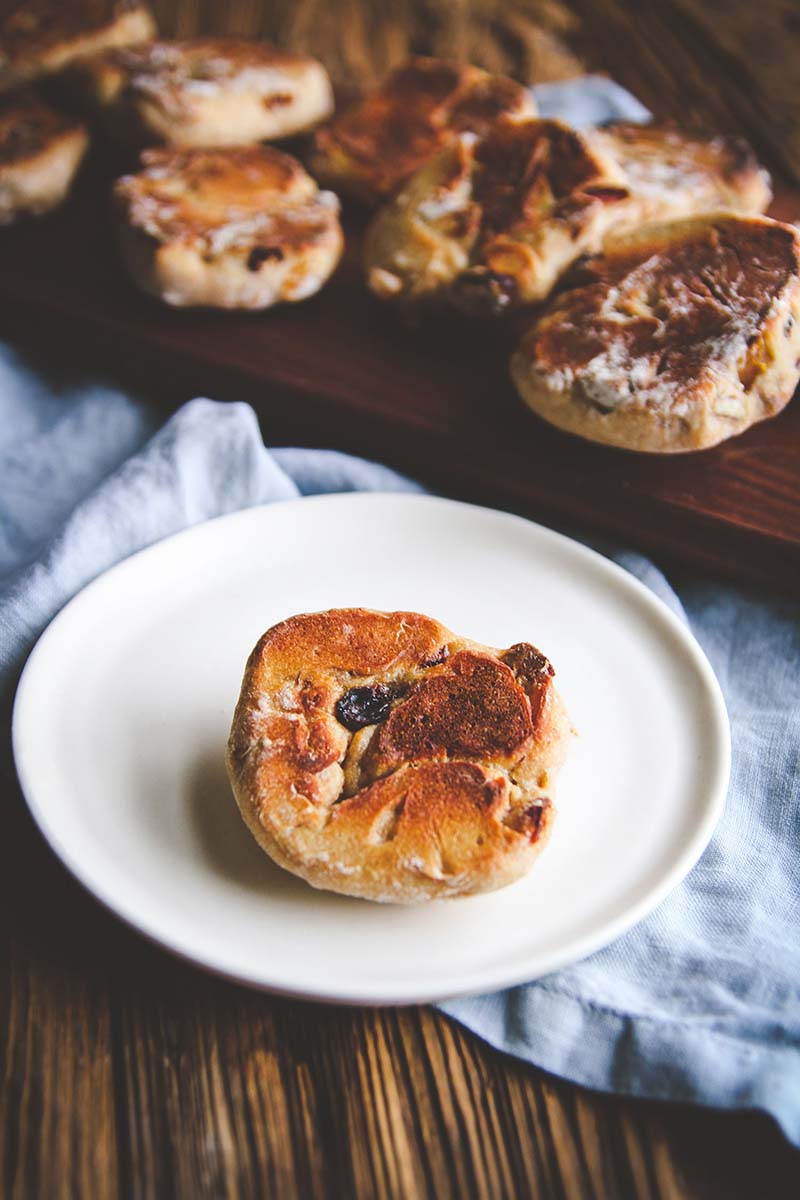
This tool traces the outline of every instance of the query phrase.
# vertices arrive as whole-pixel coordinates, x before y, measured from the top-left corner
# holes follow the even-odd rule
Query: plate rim
[[[297,497],[259,504],[204,520],[143,547],[98,574],[65,603],[37,638],[19,677],[12,708],[11,735],[13,757],[20,789],[36,827],[54,854],[85,891],[128,927],[174,956],[219,977],[270,994],[327,1003],[376,1006],[432,1003],[500,990],[530,982],[582,960],[616,940],[654,910],[692,870],[709,843],[724,811],[730,778],[731,758],[730,723],[722,690],[706,654],[688,626],[659,597],[632,573],[586,544],[521,515],[493,507],[424,493],[384,491],[340,492]],[[377,500],[482,513],[534,530],[543,540],[585,559],[610,580],[631,591],[651,614],[676,637],[704,686],[704,694],[711,703],[714,729],[713,783],[701,818],[670,865],[638,900],[594,930],[571,940],[567,948],[536,956],[545,965],[480,967],[458,972],[452,987],[420,986],[420,981],[392,985],[388,990],[382,982],[362,984],[356,990],[307,982],[299,986],[271,967],[269,980],[261,974],[237,971],[207,955],[181,945],[180,940],[153,927],[153,922],[138,917],[123,900],[92,877],[92,872],[51,825],[46,804],[39,804],[26,743],[26,714],[49,644],[88,594],[106,584],[107,579],[137,568],[140,561],[168,553],[173,543],[203,539],[209,526],[238,523],[299,506],[359,505]]]

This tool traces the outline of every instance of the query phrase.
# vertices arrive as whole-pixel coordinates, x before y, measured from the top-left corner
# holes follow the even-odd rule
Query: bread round
[[[118,180],[113,193],[122,250],[131,275],[142,289],[174,306],[203,306],[223,308],[264,309],[277,303],[299,301],[316,293],[334,270],[344,245],[337,197],[322,191],[294,158],[267,145],[213,150],[152,149],[142,154],[142,171]]]
[[[572,729],[553,682],[554,671],[547,659],[526,642],[501,653],[457,636],[430,617],[410,612],[385,613],[356,608],[295,616],[271,628],[259,641],[248,660],[228,744],[228,772],[243,819],[262,848],[275,862],[316,887],[377,901],[403,903],[489,891],[509,884],[528,871],[546,841],[553,823],[552,784]]]
[[[153,37],[156,31],[155,21],[147,5],[136,0],[24,0],[11,8],[0,20],[0,91],[8,90],[21,84],[61,70],[75,61],[111,48],[132,45]]]
[[[790,401],[800,378],[800,235],[793,227],[765,218],[715,214],[646,228],[609,241],[604,252],[577,269],[548,307],[533,319],[511,361],[511,373],[521,397],[534,412],[562,430],[596,441],[633,450],[668,453],[702,449],[716,444],[777,413]]]
[[[631,200],[624,213],[624,224],[631,228],[649,222],[681,219],[698,214],[724,210],[744,214],[761,214],[769,206],[772,196],[770,175],[760,164],[748,143],[742,138],[680,129],[673,122],[650,122],[645,124],[619,121],[590,131],[586,135],[594,151],[614,160],[622,170],[631,192]]]
[[[477,315],[497,315],[509,308],[546,298],[560,274],[585,251],[597,249],[630,196],[623,176],[612,160],[592,148],[586,138],[560,121],[538,119],[512,120],[497,120],[484,136],[462,133],[419,170],[375,216],[365,238],[364,259],[368,285],[376,295],[396,303],[445,302]]]
[[[531,91],[508,77],[491,74],[471,64],[459,64],[428,57],[413,57],[392,71],[381,84],[315,134],[309,163],[313,174],[322,182],[369,205],[377,205],[457,135],[466,131],[482,133],[502,115],[512,119],[535,115],[536,107]]]
[[[333,109],[332,87],[326,70],[316,59],[284,52],[269,44],[236,39],[207,37],[184,41],[153,41],[131,49],[112,52],[84,62],[70,73],[69,89],[103,116],[108,130],[122,140],[194,147],[234,146],[287,137],[310,129],[329,116]]]
[[[82,124],[54,111],[31,94],[16,95],[0,100],[0,224],[9,224],[22,215],[42,215],[58,205],[66,198],[89,143],[88,134]]]

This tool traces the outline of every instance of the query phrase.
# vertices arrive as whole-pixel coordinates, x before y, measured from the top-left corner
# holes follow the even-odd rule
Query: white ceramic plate
[[[236,513],[175,536],[129,559],[91,584],[55,618],[32,654],[19,685],[14,714],[14,752],[24,794],[45,838],[76,877],[115,913],[158,943],[203,966],[254,986],[317,998],[374,1004],[422,1001],[487,990],[530,979],[584,956],[614,938],[653,908],[691,868],[711,836],[724,804],[729,768],[729,731],[723,699],[708,662],[683,625],[633,577],[579,544],[522,519],[487,509],[415,495],[350,494],[298,500]],[[406,908],[381,906],[315,891],[270,863],[243,828],[227,782],[222,754],[246,656],[263,629],[292,613],[349,605],[428,612],[462,635],[501,647],[526,639],[540,645],[556,665],[558,683],[579,733],[559,780],[554,837],[529,877],[497,894]]]

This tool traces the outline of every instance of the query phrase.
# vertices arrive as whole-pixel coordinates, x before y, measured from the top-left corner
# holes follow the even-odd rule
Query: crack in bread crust
[[[437,622],[416,613],[379,613],[355,608],[294,617],[267,632],[249,657],[227,749],[230,778],[242,815],[262,848],[277,862],[315,886],[376,900],[405,902],[491,890],[513,881],[530,868],[549,834],[554,812],[548,791],[569,739],[570,724],[552,681],[552,667],[539,652],[525,644],[511,648],[504,663],[495,651],[457,637]],[[353,689],[387,688],[388,702],[378,723],[351,730],[337,719],[338,702]]]

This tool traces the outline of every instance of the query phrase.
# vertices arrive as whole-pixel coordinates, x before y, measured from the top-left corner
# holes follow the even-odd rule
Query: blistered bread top
[[[244,91],[251,89],[274,91],[270,104],[280,104],[280,81],[298,81],[309,68],[319,68],[317,60],[283,51],[268,43],[221,37],[207,37],[180,41],[151,41],[138,46],[109,51],[81,63],[81,71],[91,79],[97,97],[112,100],[121,88],[160,99],[167,106],[171,98],[185,93],[211,94],[219,88]]]
[[[800,280],[800,235],[795,228],[764,218],[748,218],[722,214],[648,227],[608,242],[604,253],[578,266],[542,316],[537,319],[519,347],[538,375],[567,391],[577,380],[586,398],[603,410],[623,405],[679,411],[708,374],[737,367],[744,386],[765,352],[758,332]]]
[[[268,146],[260,145],[219,150],[151,149],[142,153],[142,170],[117,181],[114,196],[130,224],[162,242],[205,242],[214,252],[235,244],[257,244],[263,235],[275,251],[296,247],[317,235],[338,213],[337,199],[329,193],[320,193],[315,182],[292,156]]]
[[[378,197],[389,193],[460,131],[484,132],[499,116],[522,116],[535,114],[535,105],[528,90],[510,78],[491,74],[471,65],[459,65],[431,58],[418,57],[393,71],[379,87],[315,135],[315,150],[318,158],[350,167]]]
[[[765,210],[771,200],[770,175],[759,163],[749,144],[743,138],[679,130],[673,123],[647,123],[613,122],[586,135],[598,150],[615,158],[625,173],[632,192],[645,203],[643,216],[649,216],[648,205],[654,217],[662,216],[684,195],[695,212],[727,208],[756,214]]]

